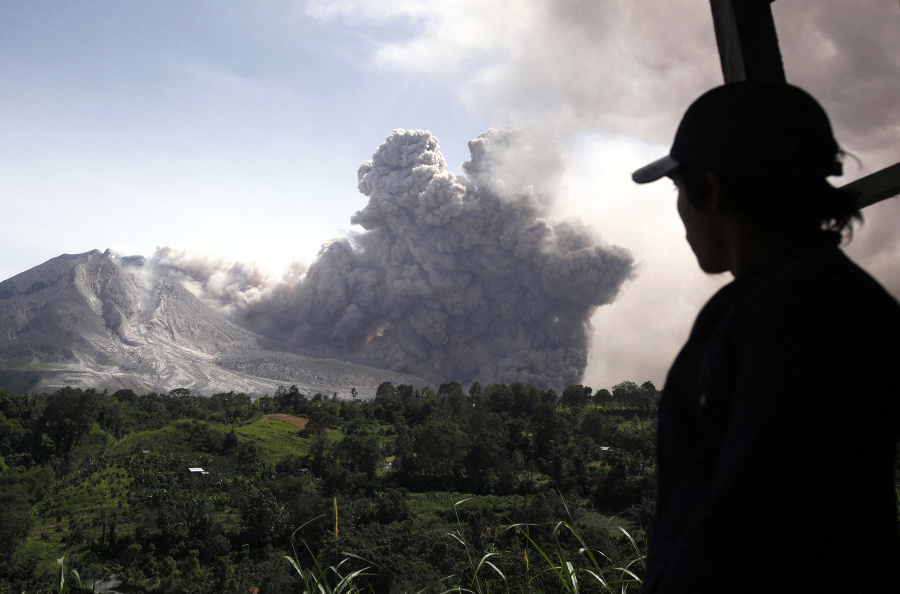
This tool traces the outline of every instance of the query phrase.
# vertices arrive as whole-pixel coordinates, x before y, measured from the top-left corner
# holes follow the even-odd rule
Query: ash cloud
[[[698,271],[672,207],[666,217],[655,217],[665,190],[658,188],[633,189],[629,173],[667,150],[685,108],[704,91],[723,82],[708,0],[660,0],[655,2],[562,0],[455,0],[451,11],[435,0],[385,0],[385,6],[361,0],[309,0],[307,10],[312,17],[358,27],[387,20],[408,27],[408,35],[379,39],[373,26],[374,52],[365,47],[374,66],[426,77],[457,94],[469,109],[492,122],[514,122],[542,126],[570,144],[574,185],[589,180],[594,186],[582,192],[586,198],[563,204],[589,222],[594,215],[642,261],[642,277],[630,286],[627,298],[613,308],[602,308],[593,319],[605,332],[596,337],[584,382],[609,386],[623,380],[662,382],[697,310],[716,287]],[[771,4],[788,80],[810,91],[829,112],[838,142],[865,165],[857,168],[850,159],[837,186],[900,161],[900,105],[896,91],[900,70],[900,8],[896,2],[877,0],[826,2],[819,0],[785,0]],[[900,298],[900,199],[894,198],[865,209],[865,222],[846,251]],[[600,204],[592,198],[597,194],[612,198]],[[589,162],[579,176],[577,162]]]
[[[196,293],[222,306],[236,322],[267,337],[284,341],[315,355],[339,358],[418,375],[431,381],[526,382],[556,388],[579,380],[586,365],[591,316],[598,306],[611,303],[633,273],[632,255],[623,248],[601,245],[587,230],[574,223],[553,223],[545,217],[555,198],[565,188],[565,167],[561,147],[518,129],[491,129],[469,143],[471,159],[463,165],[464,176],[449,172],[435,137],[428,132],[395,130],[358,171],[359,187],[369,203],[350,220],[365,230],[327,243],[303,275],[273,283],[252,266],[200,258],[167,248],[159,251],[153,261],[189,279]]]
[[[279,279],[256,263],[232,259],[216,254],[180,250],[170,246],[158,247],[151,260],[151,272],[163,270],[174,275],[193,293],[208,305],[220,310],[230,318],[238,318],[257,302],[269,298],[272,292],[296,285],[301,280],[307,266],[299,261],[292,262],[285,270]]]

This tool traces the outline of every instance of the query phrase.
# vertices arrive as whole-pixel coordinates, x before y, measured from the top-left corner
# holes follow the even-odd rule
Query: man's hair
[[[723,193],[731,199],[735,213],[752,219],[759,225],[771,227],[811,222],[818,222],[824,229],[852,235],[853,222],[861,222],[863,217],[856,204],[858,192],[832,186],[825,178],[797,175],[780,177],[764,176],[742,178],[734,175],[718,175]],[[699,210],[707,210],[712,189],[702,168],[682,162],[675,172],[683,182],[689,202]]]

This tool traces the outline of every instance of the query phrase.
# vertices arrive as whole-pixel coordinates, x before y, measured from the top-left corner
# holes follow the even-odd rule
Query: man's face
[[[712,274],[726,272],[731,268],[726,247],[724,222],[722,214],[713,207],[704,210],[700,210],[693,206],[688,199],[688,189],[676,172],[670,175],[678,191],[677,210],[686,230],[686,238],[697,259],[701,270]]]

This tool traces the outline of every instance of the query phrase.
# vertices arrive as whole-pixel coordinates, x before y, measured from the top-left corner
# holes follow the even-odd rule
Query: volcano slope
[[[256,335],[225,320],[191,293],[177,278],[148,264],[142,257],[115,258],[108,252],[93,251],[81,254],[64,254],[0,283],[0,388],[12,391],[49,391],[66,386],[114,390],[126,388],[139,392],[163,392],[182,387],[200,395],[232,391],[253,394],[272,393],[279,385],[294,384],[303,392],[348,395],[354,387],[360,396],[371,396],[383,381],[421,386],[427,382],[411,375],[334,360],[304,356],[294,349]]]

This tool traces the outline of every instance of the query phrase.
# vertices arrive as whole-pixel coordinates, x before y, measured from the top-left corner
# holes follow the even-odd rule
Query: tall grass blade
[[[57,558],[57,561],[60,579],[58,590],[59,594],[64,594],[66,588],[65,565],[65,557]]]
[[[65,556],[57,559],[57,564],[59,572],[59,577],[58,594],[64,594],[68,587],[68,581],[65,566]],[[77,570],[72,569],[70,572],[75,577],[79,590],[83,589],[83,585],[81,581],[80,575]]]
[[[276,571],[281,561],[286,560],[290,563],[298,574],[298,575],[303,576],[304,572],[299,563],[296,559],[285,555],[280,559],[276,565],[275,569]]]
[[[495,570],[498,575],[504,580],[506,580],[506,577],[502,571],[493,563],[489,561],[484,561],[485,565],[486,564]]]
[[[566,589],[566,591],[574,593],[564,576],[563,572],[532,538],[527,531],[521,531],[527,540],[544,559],[550,567],[550,569],[557,577]],[[532,524],[516,524],[510,526],[508,529],[524,527],[530,527]]]
[[[594,580],[598,583],[605,589],[610,592],[610,585],[599,575],[595,572],[585,568],[584,572],[588,575],[594,578]]]
[[[331,568],[341,578],[333,591],[335,594],[339,594],[345,592],[357,592],[359,591],[353,583],[356,578],[371,574],[365,573],[365,572],[372,567],[366,567],[352,572],[342,578],[335,568]],[[345,562],[348,559],[344,559]]]
[[[638,554],[638,559],[645,568],[645,557],[644,555],[631,535],[623,527],[619,526],[619,530],[626,536],[631,543],[634,548],[636,553]]]

